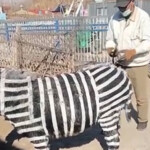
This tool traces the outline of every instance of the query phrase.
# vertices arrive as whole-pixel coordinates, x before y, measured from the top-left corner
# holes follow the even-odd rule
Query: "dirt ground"
[[[132,112],[133,116],[131,122],[127,123],[124,112],[122,113],[121,118],[121,129],[119,130],[120,134],[120,150],[150,150],[150,124],[149,122],[148,127],[146,130],[142,131],[137,131],[136,128],[137,123],[136,118],[136,112],[134,109]],[[56,141],[53,142],[52,145],[53,150],[57,150],[58,147],[59,149],[60,150],[101,150],[105,149],[105,143],[98,127],[99,126],[95,126],[82,134],[81,134],[76,137],[69,138],[67,139],[63,139]],[[11,143],[9,144],[5,144],[4,142],[8,133],[14,128],[10,125],[8,121],[4,121],[4,118],[0,117],[0,150],[33,150],[33,147],[28,140],[29,139],[23,138],[19,140],[20,141],[16,140],[13,142],[13,146],[12,148]],[[135,107],[135,99],[133,95],[133,104]],[[150,88],[150,79],[149,81],[149,90]],[[149,119],[150,117],[150,112],[149,114]],[[150,97],[150,92],[149,95]]]

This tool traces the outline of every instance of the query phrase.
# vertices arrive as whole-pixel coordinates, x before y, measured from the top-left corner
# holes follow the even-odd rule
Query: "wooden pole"
[[[21,45],[20,40],[21,42],[20,38],[21,40],[21,29],[18,25],[16,28],[16,30],[13,42],[13,67],[17,69],[20,69],[21,65],[21,57],[22,59],[21,55],[22,57],[21,50]]]

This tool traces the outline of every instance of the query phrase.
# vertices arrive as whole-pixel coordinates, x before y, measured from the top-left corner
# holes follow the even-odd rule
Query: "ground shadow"
[[[103,149],[104,150],[108,149],[107,148],[106,143],[104,139],[104,136],[102,135],[102,131],[99,126],[100,125],[96,125],[88,129],[83,133],[80,134],[76,136],[66,138],[62,138],[57,140],[52,141],[51,144],[51,150],[59,150],[59,148],[69,148],[81,146],[85,144],[87,144],[96,138],[100,144]]]
[[[9,144],[3,143],[5,142],[0,141],[0,150],[20,150],[18,149],[13,147]]]
[[[131,116],[138,125],[138,118],[137,120],[138,116],[137,112],[133,106],[132,104],[131,109]]]
[[[61,148],[69,148],[81,146],[85,144],[87,144],[92,141],[92,140],[97,139],[103,149],[103,150],[107,150],[107,146],[103,136],[102,131],[98,124],[96,125],[95,125],[88,129],[84,132],[76,136],[71,137],[63,138],[56,140],[51,141],[51,143],[50,150],[59,150]],[[19,149],[12,147],[12,143],[13,139],[19,138],[18,137],[18,133],[17,135],[16,130],[13,130],[15,131],[10,134],[12,135],[7,136],[7,138],[6,139],[10,142],[8,143],[0,142],[0,150],[19,150]]]
[[[20,150],[12,146],[13,143],[15,139],[20,138],[22,137],[18,134],[16,129],[12,130],[7,136],[6,139],[7,143],[6,143],[2,141],[0,141],[0,150]]]

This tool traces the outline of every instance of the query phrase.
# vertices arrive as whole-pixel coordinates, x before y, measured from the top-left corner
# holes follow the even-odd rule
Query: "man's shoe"
[[[147,122],[139,122],[137,126],[137,130],[142,131],[147,128]]]

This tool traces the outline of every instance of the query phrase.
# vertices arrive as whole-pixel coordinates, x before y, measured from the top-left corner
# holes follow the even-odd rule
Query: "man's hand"
[[[117,51],[113,48],[108,48],[107,51],[110,57],[116,57],[117,55]]]
[[[130,60],[136,55],[136,50],[135,49],[132,49],[128,50],[124,50],[120,52],[125,54],[124,55],[125,60],[129,61]]]

